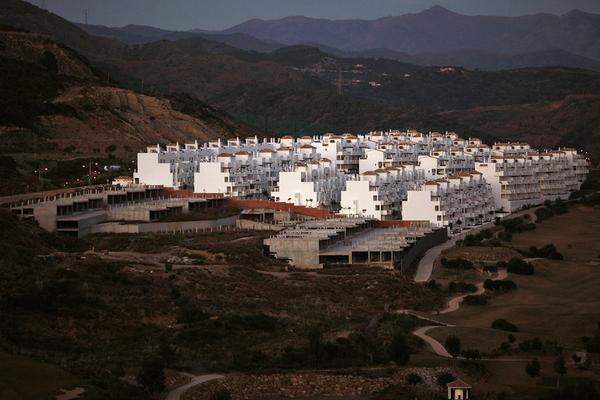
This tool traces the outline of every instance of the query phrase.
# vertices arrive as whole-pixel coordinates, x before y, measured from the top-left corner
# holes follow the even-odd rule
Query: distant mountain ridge
[[[435,43],[434,36],[423,27],[434,25],[440,27],[455,24],[461,29],[449,27],[443,28],[460,34],[461,30],[473,32],[468,39],[481,36],[472,17],[464,16],[438,7],[419,14],[407,14],[412,18],[388,17],[373,21],[342,21],[318,20],[305,17],[289,17],[276,21],[252,20],[224,31],[216,32],[202,30],[182,31],[170,31],[149,26],[131,25],[113,28],[99,25],[76,25],[88,33],[116,40],[131,45],[140,45],[162,40],[174,41],[199,37],[231,46],[242,50],[267,53],[289,46],[301,45],[317,47],[322,51],[337,57],[352,58],[385,58],[423,66],[458,66],[472,69],[495,70],[535,67],[550,67],[559,66],[600,70],[600,59],[576,53],[550,40],[532,46],[510,51],[497,46],[468,47],[452,46],[447,43],[453,35],[443,35],[444,42],[437,47],[429,45],[417,47],[408,45],[412,36],[419,36],[418,41],[428,37]],[[393,25],[391,21],[401,21],[395,30],[402,28],[402,24],[406,24],[406,32],[413,32],[409,24],[418,25],[420,32],[411,34],[391,32],[395,38],[403,38],[391,44],[386,41],[373,41],[373,46],[387,43],[388,47],[377,47],[358,49],[353,44],[352,37],[362,35],[349,35],[349,40],[334,43],[337,47],[327,43],[333,39],[326,35],[315,38],[312,32],[314,25],[326,25],[341,32],[357,30],[368,36],[381,36]],[[297,39],[282,42],[280,33],[275,34],[271,30],[297,31],[306,24],[304,37],[299,31]],[[540,13],[536,16],[526,16],[532,21],[536,18],[554,20],[564,18]],[[504,25],[518,25],[513,19],[526,17],[481,17],[507,20]],[[570,14],[572,19],[584,19],[596,15],[576,12]],[[586,48],[585,53],[600,54],[593,49],[598,43],[593,43]],[[426,19],[443,20],[444,24],[429,24]],[[506,32],[498,30],[496,34],[500,37],[506,36]],[[401,46],[404,50],[393,49],[393,45]],[[369,23],[376,23],[375,28],[369,28]],[[423,24],[415,23],[415,19],[421,20]],[[525,40],[534,41],[525,35]],[[461,21],[470,21],[467,25]]]
[[[262,40],[274,40],[289,45],[308,43],[316,43],[346,51],[359,51],[382,48],[410,54],[425,53],[442,53],[461,50],[477,50],[495,53],[513,54],[544,51],[557,48],[577,55],[600,60],[600,15],[574,11],[559,16],[547,14],[536,14],[517,17],[473,16],[462,15],[438,6],[419,13],[380,18],[375,20],[331,20],[294,16],[276,20],[254,19],[219,32],[227,34],[244,33]]]

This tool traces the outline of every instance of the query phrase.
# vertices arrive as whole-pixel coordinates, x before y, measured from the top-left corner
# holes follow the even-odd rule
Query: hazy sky
[[[150,25],[167,29],[186,30],[195,28],[208,29],[223,29],[252,18],[273,19],[294,15],[338,19],[358,18],[373,19],[380,17],[421,11],[437,4],[463,14],[500,15],[519,15],[543,12],[557,14],[562,14],[573,9],[578,9],[589,12],[600,13],[600,0],[46,0],[48,9],[72,21],[81,22],[84,9],[89,9],[89,23],[116,26],[131,24]],[[43,0],[27,0],[39,6]]]

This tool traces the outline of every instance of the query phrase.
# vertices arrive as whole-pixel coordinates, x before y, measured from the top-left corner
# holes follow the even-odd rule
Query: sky
[[[436,5],[441,5],[453,11],[469,15],[500,15],[513,16],[538,13],[562,14],[574,9],[600,14],[600,0],[45,0],[46,6],[49,10],[75,22],[83,22],[83,10],[88,9],[88,23],[112,26],[123,26],[129,24],[148,25],[173,30],[205,29],[216,30],[227,28],[253,18],[275,19],[293,15],[301,15],[318,18],[341,19],[374,19],[385,16],[418,12]],[[44,0],[27,0],[39,6]]]

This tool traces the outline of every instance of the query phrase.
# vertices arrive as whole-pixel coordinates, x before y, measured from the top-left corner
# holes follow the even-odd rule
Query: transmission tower
[[[41,0],[40,3],[40,8],[46,10],[47,8],[47,4],[46,0]]]
[[[85,25],[88,25],[88,19],[89,13],[89,9],[84,9],[83,12],[83,21]]]

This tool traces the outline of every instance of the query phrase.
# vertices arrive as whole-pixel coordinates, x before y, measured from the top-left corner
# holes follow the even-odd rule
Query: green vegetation
[[[506,265],[507,272],[522,275],[534,275],[534,268],[532,264],[518,258],[512,258]]]
[[[463,240],[459,240],[457,243],[458,246],[478,246],[485,245],[486,241],[493,238],[493,233],[488,229],[487,229],[475,234],[468,234]]]
[[[508,234],[520,233],[536,229],[535,228],[535,224],[528,222],[529,216],[525,215],[526,216],[522,216],[514,218],[501,220],[498,224],[504,228],[504,232]]]
[[[557,215],[565,214],[568,210],[568,204],[560,200],[556,200],[558,201],[552,202],[548,201],[544,203],[544,207],[541,207],[535,210],[535,213],[537,218],[537,222],[540,223],[547,219]]]
[[[484,294],[480,295],[469,295],[463,298],[463,304],[471,306],[480,306],[487,305],[489,301],[489,297],[487,295]]]
[[[526,374],[531,378],[535,378],[539,376],[541,371],[541,366],[537,358],[535,359],[534,359],[526,365],[525,370]]]
[[[459,293],[464,292],[473,293],[477,291],[477,287],[473,284],[464,282],[460,281],[462,282],[450,282],[448,286],[448,292],[452,294],[453,293]]]
[[[510,280],[495,280],[487,279],[484,283],[484,288],[487,290],[505,293],[506,292],[517,289],[517,286],[515,282]]]
[[[473,268],[473,264],[469,261],[461,258],[451,259],[442,258],[441,263],[444,268],[453,269],[468,270]]]
[[[528,251],[524,251],[522,252],[524,256],[532,258],[544,258],[556,260],[561,260],[564,258],[562,254],[558,252],[554,244],[548,244],[539,249],[535,246],[531,246]]]
[[[438,385],[444,387],[449,383],[457,379],[456,378],[456,377],[450,373],[444,372],[446,373],[442,373],[437,376],[436,381]]]
[[[447,337],[444,343],[444,346],[446,349],[453,357],[457,357],[461,352],[461,343],[459,338],[455,336],[452,335]]]
[[[517,326],[511,323],[504,319],[497,319],[492,322],[491,327],[492,328],[494,329],[507,331],[512,332],[518,332],[518,330]]]

